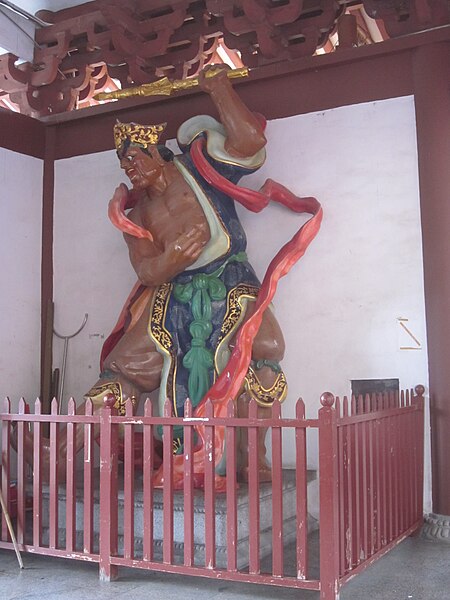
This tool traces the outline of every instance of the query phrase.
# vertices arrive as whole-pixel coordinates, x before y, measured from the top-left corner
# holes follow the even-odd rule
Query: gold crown
[[[114,125],[114,137],[116,149],[119,150],[124,143],[125,139],[129,139],[131,144],[143,146],[145,149],[151,144],[157,144],[160,136],[166,127],[167,123],[163,123],[155,125],[143,125],[135,123],[121,123],[119,122]]]

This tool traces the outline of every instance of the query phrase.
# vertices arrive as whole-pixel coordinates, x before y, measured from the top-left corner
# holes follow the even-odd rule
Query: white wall
[[[400,98],[283,119],[268,123],[268,159],[263,169],[246,180],[254,187],[260,186],[268,176],[275,178],[299,195],[316,196],[323,205],[324,218],[321,230],[304,257],[281,283],[275,302],[278,318],[283,326],[287,347],[285,366],[291,385],[291,401],[300,394],[314,411],[321,393],[329,389],[336,394],[349,394],[351,379],[399,377],[402,388],[427,383],[427,366],[421,236],[414,106],[412,98]],[[260,216],[240,211],[249,239],[249,256],[261,276],[276,249],[295,232],[303,218],[273,205]],[[422,348],[415,350],[399,350],[405,346],[417,346],[399,324],[398,317],[410,320],[405,323],[419,341]]]
[[[40,381],[41,254],[42,188],[43,164],[42,160],[19,154],[0,147],[0,213],[0,255],[2,259],[2,282],[0,298],[0,312],[2,316],[0,364],[0,400],[9,395],[15,407],[20,396],[24,396],[29,400],[33,400],[39,395]]]
[[[269,175],[300,195],[315,195],[322,203],[325,215],[321,231],[301,261],[280,284],[275,300],[276,313],[284,331],[287,349],[284,364],[291,392],[284,406],[285,414],[293,414],[296,399],[301,395],[305,400],[309,416],[316,416],[320,394],[327,389],[337,394],[349,394],[351,379],[399,377],[402,388],[428,383],[415,124],[413,98],[407,97],[347,107],[277,120],[268,124],[268,160],[263,169],[246,180],[246,185],[257,188]],[[108,334],[135,279],[121,234],[109,224],[106,214],[107,202],[119,182],[123,180],[114,151],[58,161],[56,165],[55,218],[55,322],[58,329],[70,333],[78,328],[85,312],[89,313],[88,325],[80,335],[70,342],[66,389],[79,399],[96,379],[102,336]],[[239,210],[249,238],[249,256],[261,277],[270,260],[278,249],[297,229],[305,219],[278,206],[270,206],[259,215]],[[417,345],[400,326],[399,318],[408,319],[404,322],[420,343],[420,348],[411,350],[399,348]],[[55,344],[55,367],[62,354],[62,344]]]
[[[287,350],[283,364],[291,390],[284,411],[292,414],[296,398],[301,395],[306,403],[308,417],[316,417],[321,393],[328,390],[337,395],[350,394],[352,379],[399,378],[401,388],[415,387],[419,382],[428,387],[428,374],[415,119],[413,97],[407,97],[347,107],[272,121],[268,125],[268,159],[263,169],[247,179],[246,184],[258,188],[267,177],[275,178],[299,195],[316,196],[324,208],[324,218],[321,230],[303,258],[285,279],[281,280],[275,302],[276,313],[284,332]],[[268,262],[283,242],[294,234],[304,219],[276,206],[270,206],[260,216],[239,210],[249,241],[249,256],[259,275],[263,276]],[[425,510],[431,510],[431,472],[429,446],[429,429],[426,425]],[[421,347],[405,332],[401,322],[411,331]],[[312,439],[309,448],[314,466],[315,445]],[[292,440],[286,439],[285,454],[289,456]]]
[[[86,312],[88,319],[86,326],[78,336],[69,341],[65,384],[66,398],[71,394],[79,401],[98,378],[100,352],[104,339],[114,327],[123,304],[136,280],[134,272],[130,266],[127,249],[121,233],[112,226],[107,216],[107,204],[119,182],[125,180],[119,168],[115,150],[96,154],[57,161],[55,167],[54,250],[54,278],[55,328],[61,335],[70,335],[79,329]],[[54,338],[54,367],[62,367],[63,341]]]

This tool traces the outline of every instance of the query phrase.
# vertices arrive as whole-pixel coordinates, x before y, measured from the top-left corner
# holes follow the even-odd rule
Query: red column
[[[53,242],[54,176],[56,131],[57,127],[46,127],[45,132],[45,151],[43,167],[42,225],[41,289],[41,379],[40,394],[43,404],[43,413],[50,413],[52,366],[53,311]]]
[[[432,447],[433,490],[433,511],[441,514],[450,515],[450,439],[448,432],[450,425],[450,371],[448,364],[450,353],[450,320],[447,315],[450,304],[450,137],[450,42],[443,42],[418,47],[413,58],[413,70],[416,114],[423,243],[425,295],[429,362]]]

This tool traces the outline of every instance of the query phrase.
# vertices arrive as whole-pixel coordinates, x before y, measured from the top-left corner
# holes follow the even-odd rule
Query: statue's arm
[[[176,237],[172,236],[163,245],[158,246],[153,242],[143,239],[133,238],[127,239],[131,263],[140,281],[146,286],[153,287],[168,282],[195,262],[209,239],[209,228],[206,222],[193,222],[189,215],[184,213],[185,220],[173,219],[173,230],[177,233]]]
[[[220,119],[226,131],[225,149],[230,155],[238,157],[249,157],[254,155],[266,145],[263,126],[258,119],[243,102],[233,88],[230,80],[226,75],[225,69],[213,77],[206,77],[204,70],[199,77],[199,81],[201,88],[209,94],[219,113]]]

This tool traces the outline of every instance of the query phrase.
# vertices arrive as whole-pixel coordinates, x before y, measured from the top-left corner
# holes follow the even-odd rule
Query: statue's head
[[[135,189],[142,189],[151,184],[159,175],[165,163],[173,160],[173,153],[163,145],[159,143],[159,139],[165,128],[167,123],[152,125],[143,125],[135,123],[123,123],[117,122],[114,127],[114,136],[117,153],[122,167],[125,171]]]

